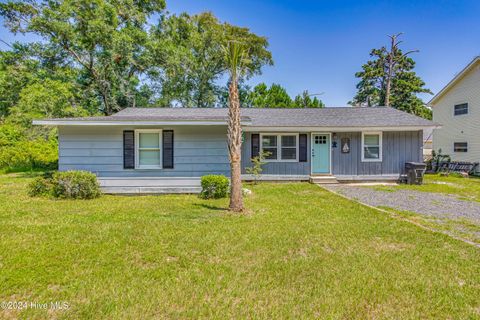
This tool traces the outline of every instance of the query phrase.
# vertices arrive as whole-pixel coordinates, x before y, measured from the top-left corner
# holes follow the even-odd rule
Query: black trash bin
[[[412,162],[406,162],[405,165],[405,169],[407,177],[407,184],[415,184],[419,185],[423,183],[423,178],[426,168],[426,164],[422,163]]]

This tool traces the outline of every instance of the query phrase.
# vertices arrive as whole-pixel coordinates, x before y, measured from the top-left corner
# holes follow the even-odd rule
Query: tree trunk
[[[396,45],[397,47],[396,39],[396,35],[392,35],[394,36],[391,36],[391,46],[390,51],[388,55],[388,66],[386,84],[385,98],[384,105],[388,107],[390,106],[390,105],[391,83],[393,75],[394,60],[396,52]]]
[[[390,100],[391,84],[392,72],[393,64],[393,60],[391,54],[389,54],[388,61],[388,69],[386,82],[385,101],[384,105],[388,107],[389,105],[390,107]]]
[[[240,107],[237,78],[232,78],[229,87],[229,106],[228,133],[227,131],[231,174],[230,201],[229,209],[235,212],[239,212],[243,211],[242,185],[241,180],[241,135],[242,133],[240,119]]]

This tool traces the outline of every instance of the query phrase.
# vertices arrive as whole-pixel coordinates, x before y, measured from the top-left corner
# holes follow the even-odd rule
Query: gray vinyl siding
[[[379,175],[398,174],[403,173],[405,162],[413,161],[416,162],[422,162],[423,153],[422,146],[422,140],[423,136],[422,131],[406,131],[402,132],[383,132],[383,137],[382,141],[383,149],[383,157],[382,162],[362,162],[361,159],[361,132],[343,133],[337,133],[337,138],[338,144],[336,148],[332,148],[332,169],[334,175]],[[341,153],[341,147],[340,143],[342,138],[350,138],[350,153]]]
[[[133,127],[68,126],[59,128],[59,170],[85,170],[90,171],[101,177],[199,177],[208,174],[219,174],[230,175],[225,126],[191,126],[163,127],[164,130],[174,130],[174,169],[141,170],[137,169],[123,169],[123,130],[133,130]],[[422,131],[411,131],[407,132],[383,132],[383,162],[361,162],[361,132],[341,133],[336,134],[337,147],[332,148],[332,174],[337,175],[382,175],[402,173],[406,161],[422,161]],[[306,162],[269,162],[263,166],[263,174],[274,175],[310,175],[311,134],[308,134],[307,145],[308,154]],[[244,168],[251,165],[251,132],[245,132],[242,150],[242,173],[246,173]],[[349,137],[351,141],[350,146],[350,153],[342,155],[340,142],[343,137]]]
[[[123,130],[131,130],[136,128],[130,127],[92,127],[80,126],[72,127],[59,127],[59,170],[63,171],[70,170],[88,170],[100,177],[198,177],[208,174],[220,174],[229,175],[229,164],[226,137],[226,127],[222,126],[196,127],[192,126],[164,127],[159,129],[174,130],[174,169],[166,169],[143,170],[135,169],[123,169]]]
[[[310,175],[310,134],[307,134],[307,148],[308,152],[307,157],[307,162],[269,162],[264,165],[263,168],[262,174],[293,175]],[[244,132],[244,141],[242,147],[242,173],[245,174],[245,168],[251,166],[252,164],[250,160],[251,158],[251,132]]]

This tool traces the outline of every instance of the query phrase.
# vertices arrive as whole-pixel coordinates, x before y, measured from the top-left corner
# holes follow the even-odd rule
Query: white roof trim
[[[480,62],[480,56],[477,56],[463,69],[443,88],[427,103],[430,107],[433,104],[441,97],[446,93],[461,79],[469,72],[473,69],[478,62]]]
[[[364,127],[323,127],[319,126],[303,127],[295,126],[289,127],[261,126],[263,127],[250,126],[252,122],[242,122],[243,131],[248,132],[266,131],[271,132],[311,132],[320,130],[327,132],[341,132],[364,131],[413,131],[427,129],[436,129],[441,127],[440,125],[422,126],[394,126],[382,127],[378,126]],[[35,125],[66,126],[147,126],[196,125],[200,126],[219,125],[227,125],[226,121],[143,121],[106,121],[70,120],[35,120],[31,123]]]
[[[414,131],[428,129],[437,129],[441,127],[440,125],[433,125],[431,126],[399,126],[379,127],[375,126],[369,127],[261,127],[249,126],[243,127],[243,131],[248,132],[260,132],[264,131],[271,132],[317,132],[320,130],[322,132],[349,132],[372,131]]]
[[[171,125],[227,125],[227,122],[225,120],[213,121],[149,121],[137,121],[133,120],[129,121],[100,121],[96,120],[92,121],[86,120],[33,120],[33,125],[41,125],[64,126],[120,126],[131,125],[148,126]],[[251,122],[242,122],[243,125],[249,124]]]

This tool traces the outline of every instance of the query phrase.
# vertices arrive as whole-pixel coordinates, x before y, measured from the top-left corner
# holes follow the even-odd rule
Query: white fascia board
[[[261,127],[249,126],[243,127],[243,131],[248,132],[351,132],[374,131],[414,131],[428,129],[437,129],[441,127],[440,125],[432,125],[430,126],[403,126],[377,127],[374,126],[370,127]]]
[[[226,121],[99,121],[77,120],[34,120],[32,125],[39,125],[62,126],[162,126],[169,125],[167,126],[177,125],[184,126],[193,125],[203,126],[216,125],[227,125]],[[241,123],[245,125],[249,123]]]
[[[432,97],[430,101],[427,102],[427,106],[433,107],[437,101],[460,81],[465,76],[472,70],[473,70],[477,63],[480,63],[480,56],[477,56],[463,69],[458,73],[454,76],[454,78],[443,87],[436,95]]]

